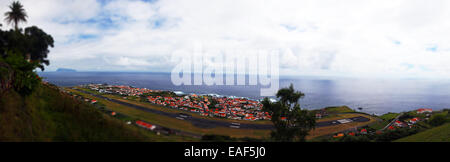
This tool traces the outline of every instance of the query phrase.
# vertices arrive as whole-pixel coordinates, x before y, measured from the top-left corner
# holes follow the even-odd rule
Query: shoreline
[[[446,103],[444,102],[415,101],[411,103],[405,103],[403,99],[390,99],[385,102],[377,101],[375,103],[371,101],[362,103],[360,100],[352,99],[347,100],[334,97],[328,97],[327,101],[321,102],[317,102],[316,98],[321,98],[323,92],[318,92],[314,94],[310,94],[311,92],[301,102],[302,108],[310,110],[317,110],[321,109],[325,107],[338,106],[345,105],[350,107],[355,110],[369,114],[380,116],[386,114],[391,113],[399,113],[407,111],[411,111],[422,107],[431,108],[435,110],[442,110],[447,108]],[[243,93],[245,97],[241,97],[233,92],[237,90],[228,90],[224,92],[228,93],[226,95],[214,93],[208,93],[208,91],[216,91],[220,89],[203,89],[203,87],[199,87],[202,92],[194,91],[192,88],[180,87],[179,88],[170,86],[168,87],[163,85],[161,90],[167,91],[176,92],[180,94],[190,94],[211,95],[224,96],[238,98],[246,98],[261,101],[263,97],[254,97],[253,92],[247,93]],[[76,83],[79,82],[82,84],[95,83],[107,83],[105,82],[86,82],[84,83],[76,80],[72,83],[71,81],[66,81],[58,79],[45,79],[45,80],[54,82],[61,87],[67,87],[81,85]],[[123,84],[126,85],[133,85],[133,87],[148,88],[155,89],[159,89],[159,88],[143,83],[137,81],[132,84]],[[126,83],[127,79],[123,81],[119,79],[119,81],[115,81],[112,83],[107,84],[119,84]],[[339,104],[334,104],[330,102],[335,100],[343,102],[335,102]],[[358,110],[359,106],[363,108],[363,110]],[[269,98],[274,99],[274,96]],[[53,78],[50,75],[49,78]]]

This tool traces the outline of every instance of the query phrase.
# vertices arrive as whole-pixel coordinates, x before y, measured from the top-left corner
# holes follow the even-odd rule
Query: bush
[[[385,133],[375,136],[375,141],[378,142],[387,142],[394,141],[394,140],[402,138],[410,135],[418,133],[421,130],[417,128],[398,128],[400,129],[386,131]]]
[[[435,114],[437,115],[433,115],[430,120],[429,123],[430,125],[435,126],[439,126],[447,122],[447,118],[445,114]]]
[[[39,65],[36,63],[31,63],[27,61],[24,59],[22,54],[14,52],[7,52],[7,54],[6,58],[0,58],[0,62],[3,62],[7,64],[11,67],[10,72],[14,73],[13,74],[12,77],[14,90],[18,92],[22,95],[27,95],[31,94],[36,87],[39,86],[41,79],[33,70]]]

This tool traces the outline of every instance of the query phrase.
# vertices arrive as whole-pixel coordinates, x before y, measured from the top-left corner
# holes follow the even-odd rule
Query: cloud
[[[139,59],[135,58],[122,57],[121,56],[118,60],[113,62],[114,65],[125,66],[149,66],[150,64],[150,63],[144,60]]]
[[[365,0],[347,0],[343,1],[327,0],[284,0],[280,1],[276,0],[218,0],[213,2],[208,0],[165,0],[157,1],[123,0],[100,1],[90,0],[21,0],[30,17],[27,26],[37,25],[52,35],[56,41],[56,46],[50,53],[51,66],[46,69],[53,70],[61,66],[83,70],[96,70],[105,71],[130,69],[140,71],[171,71],[174,65],[170,60],[171,53],[178,50],[192,50],[195,42],[201,42],[205,48],[222,50],[231,49],[280,49],[281,53],[281,73],[292,75],[334,75],[363,76],[446,77],[450,76],[450,66],[446,60],[450,60],[450,20],[450,2],[443,0],[428,1],[424,0],[397,0],[387,1]],[[0,12],[6,12],[9,1],[1,1]],[[99,63],[95,66],[89,64],[93,58]]]

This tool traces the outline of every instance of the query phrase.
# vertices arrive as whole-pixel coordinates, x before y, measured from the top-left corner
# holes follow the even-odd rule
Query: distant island
[[[55,71],[58,72],[76,72],[76,70],[75,69],[63,68],[59,68]]]

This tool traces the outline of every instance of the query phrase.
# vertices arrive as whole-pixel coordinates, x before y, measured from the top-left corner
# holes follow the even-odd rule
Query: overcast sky
[[[20,0],[28,13],[28,22],[20,26],[37,25],[53,36],[56,42],[49,56],[51,64],[46,70],[53,71],[59,68],[72,68],[81,71],[171,71],[174,65],[169,56],[176,50],[193,48],[193,42],[201,42],[205,48],[226,49],[234,48],[245,49],[277,49],[281,50],[280,62],[282,75],[319,75],[368,76],[390,77],[394,76],[428,78],[450,78],[450,1],[445,0],[232,0],[110,0]],[[7,12],[10,0],[1,0],[0,5],[0,13]],[[2,22],[3,29],[12,27]]]

